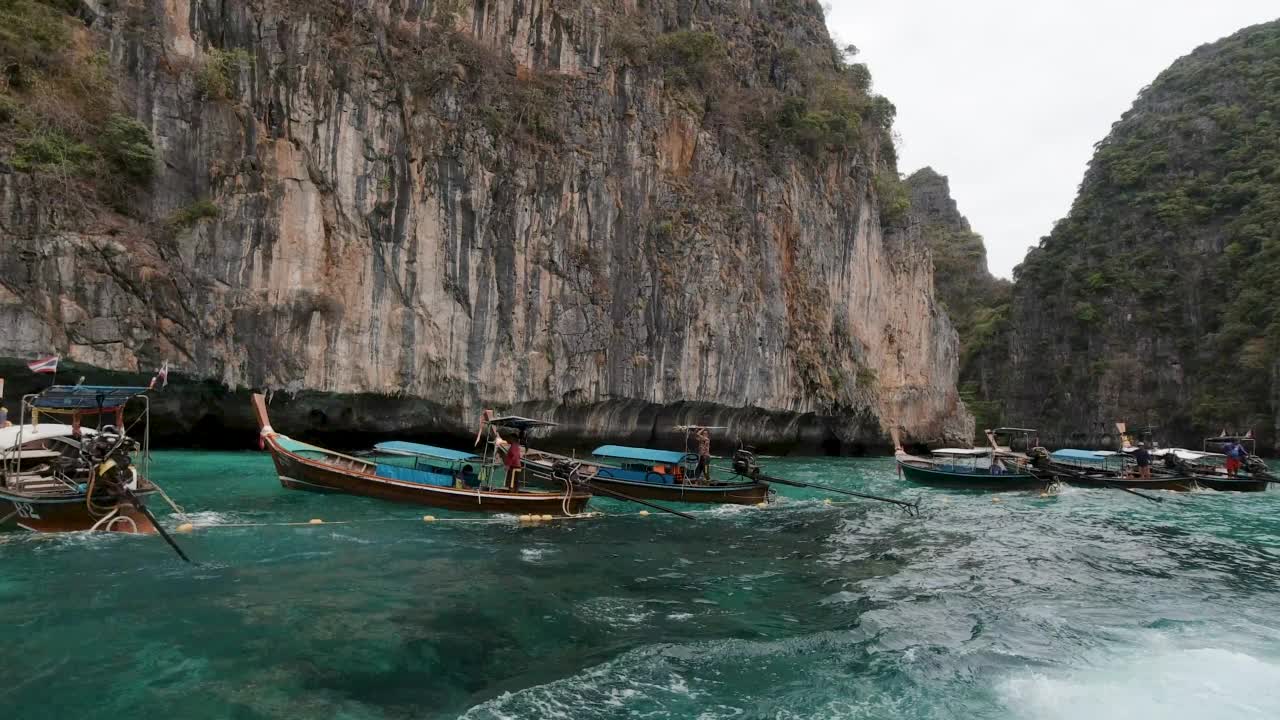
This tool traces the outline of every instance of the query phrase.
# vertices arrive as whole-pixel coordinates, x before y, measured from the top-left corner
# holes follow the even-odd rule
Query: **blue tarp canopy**
[[[601,457],[666,464],[679,464],[686,457],[685,453],[658,450],[654,449],[609,445],[596,448],[592,454]]]
[[[53,386],[44,391],[32,401],[32,407],[47,410],[79,411],[114,410],[125,405],[132,398],[147,392],[148,387],[92,386]]]
[[[481,458],[472,453],[465,452],[432,446],[402,441],[389,441],[375,445],[375,449],[384,452],[393,454],[433,458],[443,460],[461,462],[480,462]]]
[[[1071,449],[1065,449],[1052,452],[1051,457],[1058,460],[1067,460],[1091,462],[1104,462],[1116,456],[1114,452],[1083,450]]]
[[[449,487],[453,485],[453,478],[443,473],[435,472],[429,472],[379,463],[376,467],[376,475],[385,478],[420,484],[444,487]]]

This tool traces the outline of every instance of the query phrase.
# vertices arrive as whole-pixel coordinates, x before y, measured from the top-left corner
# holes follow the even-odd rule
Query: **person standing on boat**
[[[1151,456],[1148,450],[1145,442],[1139,444],[1138,448],[1134,453],[1134,457],[1137,463],[1139,477],[1143,479],[1151,479]]]
[[[698,428],[695,432],[695,438],[697,442],[698,462],[694,475],[698,482],[705,484],[710,484],[710,444],[709,431],[705,428]]]
[[[507,447],[504,462],[506,468],[508,485],[510,490],[519,491],[519,474],[522,468],[523,445],[525,441],[525,433],[521,430]]]
[[[1236,477],[1244,461],[1248,457],[1248,453],[1243,446],[1241,442],[1237,439],[1232,442],[1227,451],[1226,469],[1229,477]]]

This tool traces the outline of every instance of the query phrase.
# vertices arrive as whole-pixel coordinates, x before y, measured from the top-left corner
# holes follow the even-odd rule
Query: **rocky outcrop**
[[[1224,430],[1251,431],[1260,437],[1259,448],[1274,448],[1280,419],[1280,302],[1280,86],[1280,21],[1248,28],[1181,58],[1150,85],[1098,146],[1071,211],[1016,270],[1012,302],[977,361],[987,375],[981,398],[1001,403],[1006,422],[1039,424],[1046,444],[1112,446],[1116,444],[1115,422],[1124,421],[1132,430],[1154,425],[1157,440],[1198,447],[1202,438]]]
[[[999,405],[983,398],[983,388],[989,385],[990,375],[984,364],[976,361],[979,351],[988,345],[1008,310],[1011,282],[990,275],[983,237],[974,231],[951,195],[948,178],[927,167],[910,174],[906,181],[911,197],[910,223],[919,230],[932,253],[937,296],[958,331],[961,343],[960,393],[968,409],[975,414],[978,431],[999,425]]]
[[[884,443],[886,426],[898,423],[918,442],[968,438],[973,423],[956,394],[957,336],[934,298],[929,251],[917,232],[884,230],[879,189],[896,175],[888,133],[893,107],[868,93],[865,67],[848,65],[833,51],[814,2],[565,2],[368,0],[358,3],[172,0],[141,5],[83,5],[90,30],[78,32],[118,77],[123,111],[149,129],[156,157],[154,176],[123,198],[86,179],[68,185],[40,168],[0,172],[0,316],[0,355],[18,359],[56,350],[89,368],[141,373],[171,358],[185,387],[221,387],[182,407],[180,427],[245,428],[249,416],[238,408],[248,387],[273,388],[281,431],[465,434],[483,406],[550,415],[566,422],[565,436],[648,440],[677,420],[725,423],[741,439],[774,447],[847,452]]]

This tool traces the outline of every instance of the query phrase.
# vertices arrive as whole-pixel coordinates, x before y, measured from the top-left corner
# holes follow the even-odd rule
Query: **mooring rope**
[[[157,490],[162,497],[173,510],[177,514],[185,521],[189,521],[189,517],[184,508],[174,502],[159,484],[149,480],[150,484]]]

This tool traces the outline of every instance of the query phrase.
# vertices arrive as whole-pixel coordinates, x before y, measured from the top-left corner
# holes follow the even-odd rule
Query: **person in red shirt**
[[[507,473],[507,480],[509,488],[513,491],[519,491],[518,477],[522,467],[523,446],[525,438],[522,431],[509,443],[504,460]]]

